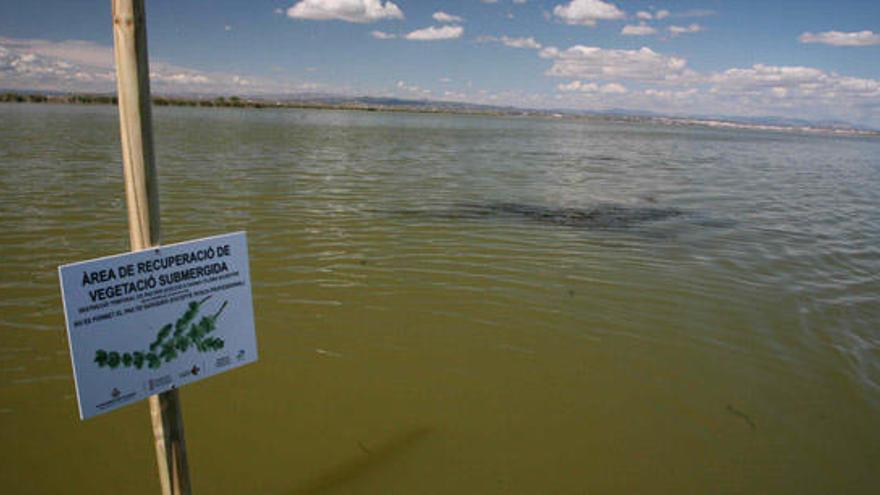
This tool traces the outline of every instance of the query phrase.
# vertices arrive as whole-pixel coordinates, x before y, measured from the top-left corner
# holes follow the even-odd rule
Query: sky
[[[880,0],[809,1],[635,0],[391,0],[146,0],[152,89],[155,94],[283,95],[308,92],[440,100],[546,109],[649,111],[673,115],[722,116],[776,116],[814,120],[839,120],[880,129]],[[114,90],[110,0],[0,0],[0,89],[105,92]]]

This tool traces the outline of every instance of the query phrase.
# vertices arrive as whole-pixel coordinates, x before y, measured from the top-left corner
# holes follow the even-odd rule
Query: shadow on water
[[[398,458],[433,431],[431,427],[423,426],[403,431],[378,443],[357,442],[359,453],[348,458],[320,473],[299,487],[291,491],[288,495],[305,495],[318,494],[341,487],[354,480],[393,461]]]

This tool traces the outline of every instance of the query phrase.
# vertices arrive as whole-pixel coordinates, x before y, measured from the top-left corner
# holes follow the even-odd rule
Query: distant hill
[[[315,93],[304,93],[293,95],[261,96],[256,99],[268,100],[272,99],[282,102],[296,102],[319,103],[331,105],[358,105],[387,107],[426,108],[457,110],[469,110],[493,112],[515,113],[532,112],[532,111],[509,106],[498,106],[439,100],[419,99],[407,99],[392,97],[358,96],[351,96]]]

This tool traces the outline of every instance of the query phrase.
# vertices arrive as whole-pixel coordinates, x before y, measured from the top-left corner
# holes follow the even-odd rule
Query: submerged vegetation
[[[603,204],[588,208],[560,208],[518,203],[464,203],[451,215],[459,218],[510,217],[526,219],[545,224],[592,229],[623,229],[650,222],[657,222],[681,216],[683,212],[674,208],[664,208],[648,206],[636,206],[617,204]]]

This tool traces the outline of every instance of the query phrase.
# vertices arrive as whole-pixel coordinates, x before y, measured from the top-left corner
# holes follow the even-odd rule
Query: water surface
[[[584,121],[328,111],[156,108],[154,120],[161,187],[163,239],[169,243],[236,230],[248,230],[261,362],[185,388],[182,393],[194,489],[199,493],[875,493],[880,477],[880,142],[867,139]],[[109,106],[0,105],[0,401],[0,483],[9,493],[155,493],[158,489],[147,407],[140,403],[83,423],[77,415],[56,272],[57,265],[126,251],[128,242],[115,108]],[[557,211],[588,211],[605,204],[631,212],[650,207],[682,213],[603,229],[512,214],[460,214],[473,205],[523,204]]]

